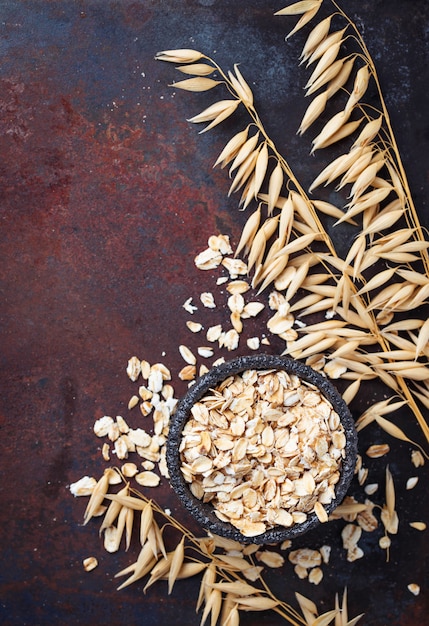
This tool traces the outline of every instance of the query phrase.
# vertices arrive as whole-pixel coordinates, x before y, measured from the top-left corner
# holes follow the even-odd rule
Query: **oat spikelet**
[[[357,379],[350,384],[342,394],[343,400],[349,405],[356,396],[360,389],[362,378],[363,377],[358,377]]]
[[[365,236],[368,235],[381,232],[390,228],[402,217],[403,213],[403,209],[395,209],[397,210],[383,211],[380,214],[370,221],[369,225],[363,230],[361,234]]]
[[[319,8],[321,4],[321,0],[300,0],[276,12],[274,15],[300,15],[312,10],[315,8]]]
[[[143,547],[148,537],[150,529],[154,521],[153,516],[153,511],[152,506],[150,501],[145,504],[141,511],[140,532],[140,542]],[[155,549],[155,557],[157,551]]]
[[[419,332],[416,344],[415,359],[425,354],[425,350],[427,347],[429,340],[429,318],[423,324]]]
[[[268,163],[268,147],[266,142],[263,142],[256,161],[255,167],[255,171],[254,196],[256,198],[263,182],[266,174]]]
[[[123,576],[131,573],[131,576],[122,583],[117,589],[120,590],[135,582],[143,577],[152,569],[156,562],[156,558],[153,554],[150,545],[146,544],[142,548],[137,559],[136,563],[122,570],[115,575],[115,577]]]
[[[157,53],[154,59],[158,60],[177,63],[192,63],[199,60],[203,58],[203,54],[195,50],[191,49],[174,49],[170,50],[165,50]]]
[[[86,525],[96,512],[99,508],[107,494],[110,479],[115,472],[112,468],[107,468],[104,472],[103,476],[99,480],[96,485],[92,493],[85,511],[84,516],[84,525]]]
[[[204,110],[199,114],[187,120],[188,121],[194,123],[201,123],[209,121],[210,122],[199,134],[206,132],[226,119],[235,111],[240,103],[240,100],[222,100],[211,105]]]
[[[329,99],[346,84],[352,71],[355,60],[354,56],[347,60],[343,60],[339,70],[331,80],[330,78],[327,88],[327,95]]]
[[[168,573],[168,595],[170,595],[177,577],[182,567],[184,559],[184,542],[185,538],[184,534],[181,540],[176,547],[174,551],[171,563],[171,566]]]
[[[348,153],[341,155],[325,167],[312,183],[309,189],[310,193],[317,187],[325,182],[325,186],[349,170],[350,166],[355,163],[358,158],[360,158],[363,152],[361,148],[357,148]],[[369,157],[368,162],[370,161],[371,157]]]
[[[193,78],[181,80],[169,85],[171,87],[177,88],[188,91],[195,92],[202,92],[207,91],[219,85],[222,81],[215,80],[205,77],[193,77]]]
[[[310,104],[307,109],[301,122],[300,126],[298,130],[298,134],[301,135],[318,119],[325,109],[328,98],[326,91],[316,96]]]
[[[382,429],[393,437],[411,444],[419,448],[426,458],[429,458],[429,457],[422,447],[417,443],[412,440],[398,427],[390,421],[380,415],[376,415],[375,420]]]
[[[274,209],[279,198],[284,179],[283,170],[279,161],[270,176],[268,191],[268,214],[271,215]]]
[[[242,145],[239,150],[231,166],[229,172],[230,177],[233,171],[238,168],[241,164],[245,162],[248,157],[253,153],[258,143],[260,134],[259,131],[253,135],[246,140]]]
[[[344,66],[344,59],[337,59],[324,71],[320,75],[316,80],[307,87],[306,96],[309,96],[313,94],[321,88],[327,85],[327,90],[328,100],[332,95],[330,85],[339,77],[343,70]]]
[[[118,516],[120,511],[122,507],[122,503],[112,500],[104,516],[102,524],[99,530],[100,536],[104,530],[109,527],[112,526]],[[118,492],[118,495],[128,495],[129,491],[128,483],[125,487]]]
[[[317,618],[312,624],[312,626],[328,626],[336,616],[338,614],[337,610],[334,609],[323,614],[318,617]]]
[[[263,611],[267,610],[272,609],[279,605],[279,601],[271,598],[259,596],[249,596],[247,597],[243,597],[237,598],[238,606],[239,610],[250,611]]]
[[[360,134],[354,142],[352,148],[359,147],[363,147],[369,144],[378,134],[381,128],[383,119],[382,114],[379,117],[372,120],[367,123],[363,128]]]
[[[395,491],[394,487],[393,478],[388,466],[386,468],[386,503],[388,511],[392,515],[395,510]]]
[[[236,76],[230,72],[228,74],[233,87],[241,101],[248,107],[252,107],[253,103],[253,95],[252,91],[239,70],[238,65],[234,64],[234,69]]]
[[[183,73],[188,75],[201,76],[207,76],[214,72],[215,68],[211,65],[203,63],[193,63],[193,64],[178,66],[174,68]]]
[[[246,596],[255,594],[260,593],[260,589],[257,588],[247,583],[240,581],[235,581],[233,582],[224,582],[214,583],[210,585],[213,588],[217,589],[222,592],[227,593],[234,594],[238,596]]]
[[[151,575],[148,581],[143,589],[144,594],[147,589],[151,586],[157,581],[163,578],[170,570],[174,552],[168,552],[167,556],[158,561],[151,571]]]
[[[352,110],[355,106],[361,99],[365,93],[369,84],[370,74],[368,65],[365,65],[358,70],[355,80],[353,90],[347,102],[345,109],[347,111]]]
[[[312,625],[317,617],[318,611],[315,603],[310,600],[301,594],[295,591],[295,596],[297,600],[307,625],[312,626]]]
[[[236,257],[244,248],[244,255],[248,254],[255,236],[258,230],[260,224],[261,216],[261,206],[259,205],[256,211],[251,214],[243,228],[242,231],[239,243],[238,243],[235,255]]]
[[[308,60],[307,67],[308,67],[323,56],[324,53],[334,44],[341,40],[346,28],[342,29],[344,30],[339,31],[335,31],[330,34],[321,41],[313,51]]]
[[[210,613],[211,613],[211,626],[215,626],[221,611],[222,605],[222,596],[221,592],[213,588],[209,593],[204,609],[201,621],[199,626],[204,626],[205,623]]]
[[[267,241],[272,237],[277,227],[279,218],[276,216],[267,219],[260,230],[256,234],[251,245],[248,261],[248,267],[249,271],[255,264],[257,265],[261,263],[265,250]]]
[[[314,51],[321,41],[325,39],[329,31],[330,26],[332,18],[332,15],[330,15],[326,18],[325,18],[318,24],[313,28],[308,36],[300,57],[302,60],[304,63]]]
[[[337,57],[342,44],[343,40],[335,42],[331,44],[321,57],[311,75],[305,87],[307,89],[313,87],[319,77],[333,64]],[[339,72],[340,66],[338,70]]]
[[[237,156],[238,152],[243,145],[247,141],[248,135],[248,127],[233,136],[228,142],[224,148],[221,152],[214,165],[214,167],[220,165],[222,169],[229,163]]]
[[[239,168],[235,176],[228,192],[228,196],[235,192],[243,186],[249,178],[253,176],[259,152],[255,150],[246,158]],[[251,193],[252,199],[254,195],[254,189],[252,189]],[[247,196],[247,190],[245,190],[245,196]],[[252,183],[252,180],[249,182]]]
[[[212,585],[216,579],[216,567],[212,561],[208,566],[201,580],[198,599],[197,598],[196,611],[198,612],[204,602],[207,601]]]

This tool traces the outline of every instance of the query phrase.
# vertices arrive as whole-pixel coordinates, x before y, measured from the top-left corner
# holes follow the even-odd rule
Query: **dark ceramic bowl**
[[[181,462],[179,451],[183,428],[190,417],[191,407],[197,402],[211,389],[230,376],[251,369],[261,370],[272,369],[284,370],[317,387],[330,403],[339,416],[346,436],[345,457],[342,461],[339,480],[335,487],[336,497],[325,508],[328,514],[338,506],[346,494],[354,474],[357,452],[357,436],[353,419],[346,404],[334,386],[325,378],[309,367],[300,362],[281,356],[259,354],[250,356],[239,357],[213,368],[195,382],[179,403],[175,413],[171,418],[170,429],[167,444],[167,461],[170,477],[170,482],[181,502],[185,506],[204,529],[218,535],[236,540],[242,543],[277,543],[300,535],[317,526],[320,522],[315,513],[309,514],[305,522],[295,524],[290,527],[276,526],[255,537],[247,538],[229,523],[220,521],[215,514],[213,504],[204,503],[191,494],[188,483],[184,479],[180,468]]]

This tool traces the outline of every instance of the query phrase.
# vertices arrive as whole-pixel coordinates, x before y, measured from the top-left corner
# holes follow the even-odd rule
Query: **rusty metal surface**
[[[7,625],[92,624],[126,625],[195,624],[196,582],[184,581],[168,598],[163,584],[144,595],[139,584],[118,593],[113,575],[132,560],[128,554],[104,554],[96,526],[81,527],[84,503],[71,498],[67,486],[85,473],[99,475],[104,467],[92,430],[94,419],[106,413],[123,414],[132,388],[123,371],[128,358],[135,353],[151,362],[163,360],[176,374],[182,365],[177,352],[177,343],[185,342],[183,301],[205,290],[207,277],[194,269],[193,258],[215,231],[238,236],[243,216],[237,212],[235,199],[227,200],[228,182],[224,173],[210,168],[228,136],[228,124],[220,132],[201,136],[185,121],[207,101],[204,95],[176,94],[166,86],[173,80],[173,68],[153,61],[156,50],[190,46],[214,53],[221,64],[239,62],[255,88],[268,129],[305,172],[309,150],[294,137],[300,113],[293,108],[303,85],[295,80],[297,45],[283,42],[288,26],[271,15],[284,4],[276,2],[214,0],[158,1],[0,1],[0,330],[1,336],[0,481],[0,623]],[[378,69],[422,223],[429,227],[428,182],[428,2],[347,1],[344,8],[358,20]],[[287,571],[267,574],[274,589],[292,602],[292,589],[314,597],[323,611],[331,608],[335,592],[348,585],[351,616],[365,610],[364,625],[414,626],[427,623],[429,546],[424,533],[413,532],[403,524],[386,565],[371,535],[362,541],[368,556],[352,565],[341,561],[329,570],[320,588],[310,588]],[[407,518],[428,519],[427,466],[420,471],[419,489],[406,493],[403,480],[397,503]],[[390,465],[404,477],[414,472],[409,460],[410,445],[394,442]],[[190,523],[166,484],[156,493],[163,505]],[[339,551],[338,529],[333,528],[305,539],[316,547],[329,542]],[[274,613],[245,615],[244,625],[283,623]],[[95,553],[101,565],[88,575],[80,561]],[[422,594],[416,599],[405,588],[409,582],[420,582]],[[410,435],[422,440],[418,430],[410,425]]]

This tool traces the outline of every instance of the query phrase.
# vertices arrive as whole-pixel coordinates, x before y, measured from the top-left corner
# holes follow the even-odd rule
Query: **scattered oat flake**
[[[143,461],[141,465],[142,465],[143,469],[148,470],[153,470],[155,467],[155,463],[151,462],[153,461],[145,460],[147,461]]]
[[[196,375],[196,366],[194,365],[188,365],[183,368],[180,371],[178,375],[181,380],[187,381],[194,380]]]
[[[259,337],[250,337],[252,338],[248,338],[246,342],[248,348],[252,350],[258,350],[260,346],[260,341]]]
[[[103,458],[107,463],[110,459],[110,447],[108,443],[104,443],[102,447],[102,456]]]
[[[111,526],[106,528],[104,534],[104,547],[107,552],[112,553],[118,551],[119,547],[118,538],[118,530],[116,526]]]
[[[192,304],[192,297],[190,298],[188,298],[182,306],[188,313],[192,314],[199,309],[197,307],[193,305]]]
[[[308,577],[308,581],[313,584],[317,585],[322,581],[323,577],[323,572],[321,568],[319,567],[314,567],[309,573]]]
[[[214,352],[213,348],[205,346],[201,346],[197,348],[198,355],[204,358],[209,358],[213,356]]]
[[[414,477],[410,477],[407,481],[406,485],[406,489],[409,490],[413,489],[417,484],[419,479],[419,477],[415,476]]]
[[[121,470],[123,474],[125,477],[130,478],[134,476],[138,473],[138,469],[135,463],[129,462],[122,465]]]
[[[215,303],[213,294],[210,292],[204,292],[200,294],[200,299],[204,307],[209,308],[216,308],[216,304]]]
[[[223,334],[219,338],[219,348],[226,347],[228,351],[232,351],[238,348],[239,342],[239,333],[235,329],[231,329]]]
[[[295,565],[298,565],[306,569],[320,566],[322,561],[322,557],[319,551],[308,548],[302,548],[290,552],[288,556],[290,562]]]
[[[108,416],[104,416],[96,420],[93,428],[94,432],[97,437],[102,437],[107,436],[111,427],[114,423],[113,417]]]
[[[142,360],[141,363],[141,372],[142,376],[146,381],[149,377],[151,367],[149,362],[146,360]]]
[[[408,589],[413,595],[418,596],[420,592],[420,587],[418,584],[414,583],[410,583],[407,587]]]
[[[308,576],[308,569],[298,564],[294,566],[294,571],[298,578],[302,580],[307,578]]]
[[[159,485],[160,481],[160,477],[152,471],[143,471],[135,476],[136,482],[142,486],[151,487],[155,487]]]
[[[85,476],[76,482],[71,484],[69,488],[72,495],[76,497],[79,496],[87,496],[91,495],[97,483],[96,478]]]
[[[222,255],[232,254],[233,251],[230,244],[229,235],[221,234],[216,235],[209,236],[208,243],[209,247],[217,251],[221,252]]]
[[[98,560],[94,557],[88,557],[83,560],[83,566],[86,572],[88,572],[94,569],[98,566]]]
[[[372,483],[365,486],[364,490],[367,495],[372,495],[377,492],[378,488],[378,483]]]
[[[280,554],[276,552],[267,550],[265,550],[256,552],[256,556],[258,560],[262,562],[269,567],[274,568],[282,567],[284,563],[284,557]]]
[[[243,280],[236,280],[228,283],[226,290],[231,294],[242,294],[246,292],[250,289],[250,286],[248,282]]]
[[[151,435],[141,428],[131,429],[128,434],[130,440],[136,445],[144,448],[150,445],[152,440]]]
[[[421,451],[417,450],[413,450],[411,454],[411,460],[414,466],[417,468],[424,465],[425,461],[425,460]]]
[[[410,522],[409,525],[413,528],[417,530],[422,531],[426,530],[426,526],[427,527],[425,522]]]
[[[114,443],[114,451],[117,456],[118,459],[122,460],[127,458],[128,456],[128,448],[127,441],[123,438],[125,437],[121,436]]]
[[[117,417],[116,415],[116,422],[118,426],[119,432],[123,434],[127,433],[129,431],[129,427],[128,425],[122,416],[118,415]]]
[[[171,380],[171,375],[170,371],[165,364],[161,363],[156,363],[151,366],[149,375],[149,377],[152,372],[159,372],[163,381],[166,381]]]
[[[186,325],[191,332],[196,333],[200,332],[201,331],[203,327],[201,323],[191,321],[187,321],[186,324]]]
[[[222,327],[220,324],[208,328],[206,335],[207,341],[211,342],[215,342],[218,341],[222,333]]]
[[[250,317],[255,317],[265,308],[263,304],[258,302],[249,302],[244,306],[243,311],[241,315],[243,319],[252,318]]]
[[[190,365],[195,365],[196,363],[196,357],[188,347],[184,345],[180,345],[179,347],[179,351],[184,361]]]
[[[247,264],[239,259],[226,257],[222,260],[222,264],[227,270],[232,278],[236,278],[241,275],[245,275],[248,273],[248,269]]]
[[[135,355],[128,360],[127,368],[126,371],[129,378],[134,382],[137,380],[141,372],[141,361]]]
[[[252,566],[242,571],[245,578],[250,581],[252,582],[256,582],[259,578],[263,570],[263,566]]]
[[[128,409],[130,410],[136,406],[139,402],[140,399],[139,398],[137,395],[133,395],[130,399],[128,403]]]
[[[322,557],[323,563],[327,564],[328,563],[329,563],[331,551],[331,546],[327,545],[323,545],[319,550],[320,553]]]
[[[366,450],[366,455],[371,458],[379,458],[387,454],[390,450],[390,446],[387,444],[375,444],[371,446]]]
[[[210,248],[207,248],[195,257],[194,262],[197,268],[201,270],[209,270],[217,268],[220,264],[222,260],[222,254],[218,251],[216,251]]]

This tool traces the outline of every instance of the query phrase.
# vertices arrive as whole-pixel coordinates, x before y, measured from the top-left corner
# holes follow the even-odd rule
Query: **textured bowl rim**
[[[202,398],[208,390],[230,376],[251,369],[261,370],[282,369],[317,387],[327,400],[328,399],[339,416],[345,432],[346,438],[345,456],[342,462],[340,478],[335,487],[336,496],[325,509],[329,515],[340,504],[347,492],[354,474],[357,456],[357,434],[354,421],[346,403],[332,383],[322,375],[303,363],[285,356],[264,354],[237,357],[214,367],[205,374],[198,378],[179,402],[175,412],[171,417],[167,445],[166,457],[171,486],[184,506],[206,531],[244,543],[276,543],[299,536],[321,524],[315,513],[311,513],[303,523],[295,524],[289,528],[276,526],[255,537],[246,537],[229,523],[223,522],[216,517],[213,506],[209,503],[204,503],[193,496],[180,470],[181,463],[179,449],[183,428],[190,415],[191,407]]]

